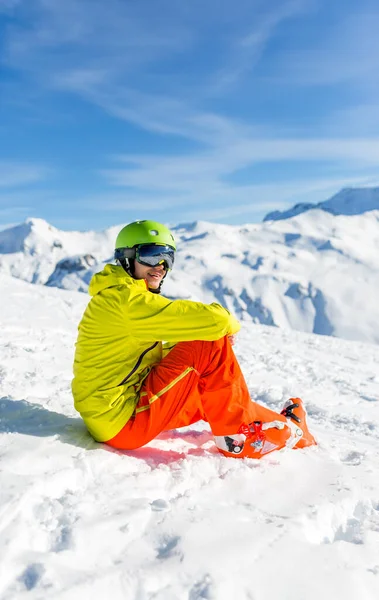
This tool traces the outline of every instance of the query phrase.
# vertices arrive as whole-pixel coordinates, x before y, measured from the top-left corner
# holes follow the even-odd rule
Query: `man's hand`
[[[236,340],[236,334],[232,334],[234,335],[229,335],[228,338],[231,345],[232,347],[235,344]]]

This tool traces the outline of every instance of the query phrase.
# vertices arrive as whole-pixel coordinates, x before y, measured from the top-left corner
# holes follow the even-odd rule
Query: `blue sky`
[[[298,201],[322,201],[345,186],[379,185],[379,2],[372,0],[67,0],[0,0],[0,226],[18,223],[31,216],[43,218],[61,229],[99,229],[141,218],[151,218],[173,224],[201,219],[232,224],[260,221],[267,212],[288,207]]]

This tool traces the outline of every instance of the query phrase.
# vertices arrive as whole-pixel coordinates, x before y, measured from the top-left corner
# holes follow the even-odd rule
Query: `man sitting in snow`
[[[115,253],[116,265],[109,264],[92,278],[89,289],[91,297],[80,324],[75,356],[72,388],[76,409],[81,415],[94,439],[119,449],[135,449],[145,445],[163,431],[187,426],[202,419],[209,422],[218,450],[226,456],[259,458],[282,447],[301,448],[316,443],[307,427],[304,406],[299,398],[291,398],[280,414],[251,401],[245,381],[232,348],[233,337],[240,328],[239,322],[222,305],[180,300],[172,301],[160,295],[161,284],[173,266],[176,247],[172,233],[162,224],[151,221],[138,221],[125,226],[117,236]]]

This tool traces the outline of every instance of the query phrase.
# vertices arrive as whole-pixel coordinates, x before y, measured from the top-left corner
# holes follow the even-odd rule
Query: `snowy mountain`
[[[120,227],[113,227],[101,232],[94,232],[60,231],[42,219],[30,218],[24,223],[0,232],[0,272],[5,273],[32,283],[45,284],[53,274],[60,260],[80,255],[92,255],[95,262],[106,260],[112,256],[112,245]]]
[[[60,260],[56,265],[54,271],[49,277],[45,284],[48,286],[76,290],[82,292],[86,292],[93,273],[91,269],[95,266],[98,270],[98,262],[92,254],[85,254],[83,255],[71,256]]]
[[[217,453],[208,425],[202,421],[183,430],[165,432],[145,447],[132,452],[118,452],[92,440],[74,409],[70,389],[76,328],[87,301],[86,294],[28,283],[0,274],[2,308],[0,312],[0,374],[1,380],[0,417],[0,597],[4,600],[103,600],[111,595],[113,600],[253,600],[362,600],[376,600],[379,596],[379,346],[244,323],[235,347],[253,399],[277,410],[290,395],[302,395],[308,409],[309,425],[320,445],[304,450],[283,450],[257,461],[226,458]],[[185,237],[200,236],[202,228],[209,234],[201,240],[213,239],[216,234],[200,224],[182,232]],[[233,230],[216,228],[220,238]],[[213,243],[209,243],[210,254],[217,252]]]
[[[173,298],[188,298],[209,302],[218,301],[236,314],[241,321],[259,323],[283,328],[370,342],[379,343],[379,303],[376,298],[379,287],[379,189],[363,190],[363,196],[353,191],[345,191],[320,206],[303,209],[295,208],[284,217],[246,226],[232,226],[201,222],[175,226],[173,230],[178,243],[176,265],[164,283],[163,294]],[[31,219],[24,224],[0,233],[0,271],[28,281],[73,290],[86,291],[92,274],[101,269],[105,262],[111,260],[114,241],[121,225],[102,232],[62,232],[41,220]]]
[[[290,218],[307,211],[314,209],[320,209],[335,215],[358,215],[368,211],[379,210],[379,187],[374,188],[351,188],[343,189],[331,198],[325,201],[316,204],[308,203],[300,203],[288,210],[284,211],[273,211],[265,216],[264,221],[286,219]]]

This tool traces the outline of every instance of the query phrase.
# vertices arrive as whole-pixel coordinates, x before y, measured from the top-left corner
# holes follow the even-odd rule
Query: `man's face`
[[[154,289],[158,289],[161,282],[166,272],[163,265],[159,265],[154,267],[142,265],[136,259],[134,262],[134,279],[144,279],[147,281],[149,288]]]

